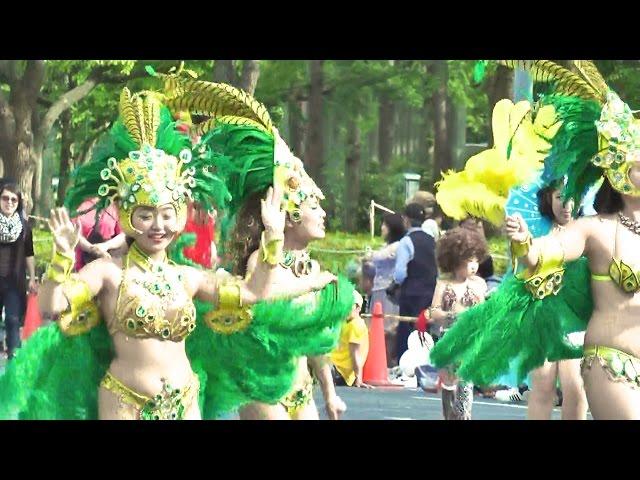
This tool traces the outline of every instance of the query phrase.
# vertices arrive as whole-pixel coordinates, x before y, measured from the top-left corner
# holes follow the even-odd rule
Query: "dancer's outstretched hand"
[[[50,210],[50,217],[47,221],[55,243],[55,247],[58,252],[65,254],[69,256],[73,256],[75,247],[79,241],[80,235],[80,226],[72,223],[66,208],[63,207]]]
[[[513,241],[518,242],[525,242],[530,234],[526,223],[519,213],[514,214],[516,215],[507,215],[505,219],[505,228],[508,238]]]

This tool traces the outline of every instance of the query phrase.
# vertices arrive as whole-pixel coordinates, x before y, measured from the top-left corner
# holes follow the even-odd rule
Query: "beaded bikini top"
[[[194,303],[185,286],[184,279],[174,262],[168,261],[156,262],[152,260],[134,243],[129,250],[125,260],[124,276],[119,290],[114,321],[109,329],[111,333],[119,330],[128,336],[139,338],[156,338],[178,342],[184,340],[196,327],[196,315]],[[139,276],[132,276],[128,269],[133,262],[145,272]],[[169,309],[175,313],[167,315]]]

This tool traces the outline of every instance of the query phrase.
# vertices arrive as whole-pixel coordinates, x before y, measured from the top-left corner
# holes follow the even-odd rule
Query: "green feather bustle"
[[[337,344],[340,328],[352,308],[353,300],[353,285],[341,277],[337,283],[332,283],[316,294],[318,299],[316,306],[289,300],[261,301],[253,307],[254,319],[247,329],[230,335],[214,333],[203,321],[203,313],[212,307],[198,301],[198,326],[186,341],[187,353],[193,369],[201,381],[200,404],[203,418],[215,418],[221,414],[253,401],[275,403],[290,391],[296,371],[296,358],[305,355],[322,355],[330,352]],[[57,324],[39,328],[21,347],[0,378],[0,419],[96,419],[98,415],[98,392],[99,384],[113,359],[113,345],[106,326],[102,323],[86,334],[68,337],[62,334]]]
[[[541,300],[534,299],[525,286],[524,282],[513,276],[508,277],[488,300],[460,314],[452,327],[435,346],[430,353],[430,359],[435,366],[442,368],[449,365],[455,365],[459,376],[478,385],[489,385],[497,378],[510,372],[512,368],[516,369],[519,383],[524,380],[528,372],[542,365],[546,361],[581,358],[583,348],[575,346],[568,341],[567,334],[585,330],[593,309],[590,287],[590,274],[587,259],[583,257],[578,260],[567,264],[562,287],[557,296],[551,295]]]

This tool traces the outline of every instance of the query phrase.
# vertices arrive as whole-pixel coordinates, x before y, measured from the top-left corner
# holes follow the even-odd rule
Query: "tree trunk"
[[[239,88],[252,95],[254,94],[256,87],[260,74],[260,67],[259,60],[245,60],[243,64],[242,72],[239,85]]]
[[[345,182],[344,223],[346,231],[354,233],[357,229],[357,213],[359,209],[360,185],[361,140],[361,133],[358,124],[358,117],[356,116],[350,122],[348,129],[347,145],[348,151],[345,164]]]
[[[215,60],[213,68],[213,82],[223,83],[227,83],[237,87],[238,84],[238,77],[234,67],[233,60]]]
[[[305,152],[305,167],[310,175],[320,186],[324,183],[320,177],[323,159],[323,60],[312,60],[309,62],[310,78],[309,108],[306,151]]]
[[[447,89],[448,75],[448,68],[446,60],[436,60],[433,65],[432,71],[438,82],[436,89],[433,94],[432,98],[434,121],[434,142],[433,183],[439,180],[442,172],[450,168],[452,164],[448,140],[447,117],[447,105],[448,93]]]
[[[450,153],[452,161],[452,168],[457,169],[461,169],[466,158],[462,158],[466,143],[466,105],[461,103],[456,105],[450,97],[448,100],[448,138],[450,146]]]
[[[380,164],[383,170],[387,169],[391,162],[393,146],[393,130],[395,118],[395,105],[386,91],[380,94],[379,105],[379,117],[378,140],[378,154]]]
[[[501,100],[507,98],[512,98],[514,73],[513,70],[501,65],[499,65],[494,75],[488,79],[486,89],[489,105],[489,118],[492,119],[493,110],[496,103]],[[489,126],[489,133],[488,146],[493,147],[493,138],[492,125],[490,121]]]
[[[57,203],[62,204],[65,198],[70,171],[73,169],[72,143],[71,126],[71,112],[68,110],[61,115],[60,120],[61,143],[60,146],[60,168],[58,188]]]
[[[289,100],[288,107],[289,145],[294,154],[300,157],[304,151],[304,121],[300,102],[295,99],[297,95],[293,94]]]
[[[82,147],[76,161],[76,166],[82,165],[88,161],[92,152],[93,148],[103,133],[111,128],[113,122],[107,122],[101,126],[96,129],[92,135],[83,142]]]
[[[414,141],[415,135],[415,121],[414,117],[416,112],[410,105],[408,113],[407,138],[407,145],[409,160],[413,163],[415,159],[416,150]]]
[[[429,167],[433,171],[433,165],[431,164],[431,160],[429,152],[431,144],[430,140],[433,132],[432,111],[432,102],[430,98],[424,98],[423,105],[421,111],[421,124],[419,134],[418,149],[419,165],[423,166],[425,170]]]

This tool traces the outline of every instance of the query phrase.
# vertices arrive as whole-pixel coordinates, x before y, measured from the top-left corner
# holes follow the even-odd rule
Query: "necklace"
[[[620,212],[618,214],[620,221],[621,224],[623,225],[635,234],[640,236],[640,222],[631,219]]]
[[[169,266],[166,257],[160,261],[154,261],[146,254],[134,243],[131,247],[127,255],[127,263],[131,261],[143,269],[145,272],[141,278],[134,279],[133,282],[140,285],[151,294],[158,297],[165,308],[173,302],[177,295],[173,285],[182,280],[181,273],[177,274],[167,267]]]
[[[306,250],[301,251],[285,251],[283,255],[283,259],[279,264],[285,268],[290,269],[298,277],[312,273],[313,264],[309,254]]]

